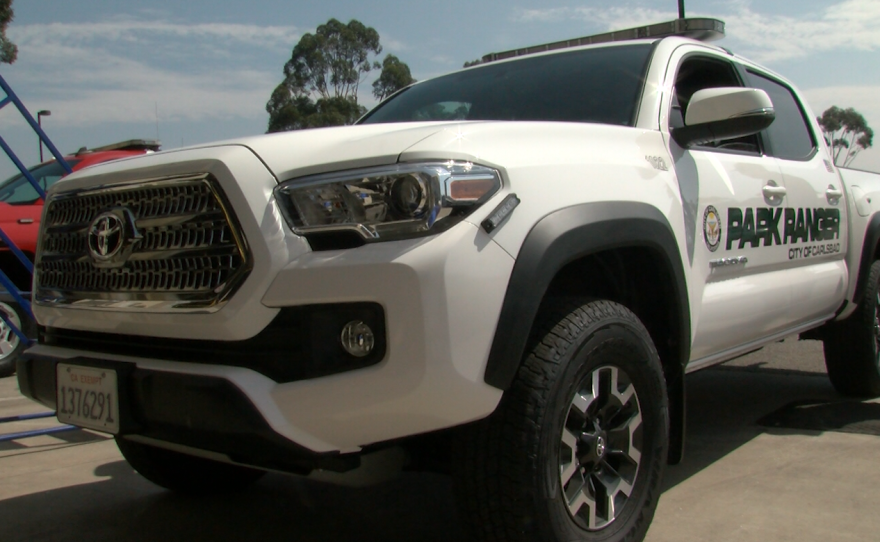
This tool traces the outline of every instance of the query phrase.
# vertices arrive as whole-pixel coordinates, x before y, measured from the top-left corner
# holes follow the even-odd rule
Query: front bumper
[[[107,352],[40,344],[31,348],[21,369],[22,391],[54,408],[54,362],[79,358],[96,359],[132,368],[132,416],[143,428],[132,432],[164,442],[225,454],[229,448],[241,462],[265,467],[223,439],[232,435],[250,447],[272,448],[265,438],[288,445],[294,458],[302,451],[309,457],[358,451],[364,446],[463,424],[490,415],[500,399],[501,391],[484,383],[483,373],[514,260],[475,225],[463,222],[441,235],[428,238],[375,244],[349,250],[304,253],[281,269],[263,295],[260,306],[278,312],[284,308],[345,303],[378,304],[384,310],[386,334],[385,356],[372,366],[288,382],[252,368],[192,359],[191,355],[159,359],[134,344]],[[157,430],[149,403],[172,388],[182,407],[161,411],[171,416]],[[233,310],[234,302],[216,314],[232,324],[253,325],[247,310]],[[176,330],[175,337],[199,337],[201,314],[174,317],[182,327],[190,319],[198,325]],[[219,403],[234,405],[235,424],[227,426],[205,415],[216,410],[228,418],[233,414],[217,407]],[[59,309],[58,322],[78,320],[80,331],[87,313]],[[142,316],[138,335],[150,338],[150,322],[162,315]],[[202,391],[216,384],[228,400],[208,399],[219,395]],[[148,380],[153,393],[137,392]],[[188,377],[206,385],[185,386]]]
[[[121,427],[120,435],[135,435],[192,449],[208,451],[226,456],[233,462],[305,475],[314,469],[343,472],[359,466],[359,456],[351,454],[346,456],[335,453],[314,453],[280,436],[267,424],[253,404],[236,386],[221,378],[140,369],[130,364],[78,357],[64,361],[86,366],[97,366],[114,369],[118,374]],[[56,408],[55,388],[57,359],[36,355],[25,355],[17,364],[19,387],[23,394],[52,408]]]

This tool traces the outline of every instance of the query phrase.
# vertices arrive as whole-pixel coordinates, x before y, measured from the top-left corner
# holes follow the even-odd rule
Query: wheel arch
[[[516,259],[500,314],[484,377],[486,383],[502,390],[508,389],[518,369],[529,342],[532,327],[544,299],[559,295],[576,295],[604,298],[622,303],[635,313],[648,329],[661,357],[670,401],[670,463],[679,462],[683,451],[685,394],[684,369],[690,355],[690,313],[685,275],[676,238],[665,216],[655,207],[639,202],[596,202],[567,207],[545,216],[529,232]]]
[[[873,262],[880,259],[880,213],[875,213],[870,219],[866,228],[857,278],[852,302],[858,305],[861,303],[865,290],[870,268]]]

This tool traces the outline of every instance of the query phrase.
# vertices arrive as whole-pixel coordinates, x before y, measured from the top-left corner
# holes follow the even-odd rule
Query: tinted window
[[[28,204],[37,201],[40,197],[37,191],[23,175],[19,173],[0,184],[0,201],[10,204]],[[61,165],[56,161],[52,161],[28,170],[44,191],[61,178],[67,174]],[[73,167],[79,160],[68,160],[68,164]]]
[[[765,138],[769,139],[769,153],[778,158],[796,160],[806,159],[812,154],[815,145],[811,133],[800,106],[790,89],[775,81],[750,71],[749,76],[754,86],[767,92],[774,106],[775,112],[775,120],[764,132]]]
[[[589,122],[633,126],[636,111],[652,46],[648,43],[573,51],[543,56],[525,57],[514,61],[493,63],[426,81],[409,88],[375,109],[361,122],[365,124],[433,120],[484,120]]]

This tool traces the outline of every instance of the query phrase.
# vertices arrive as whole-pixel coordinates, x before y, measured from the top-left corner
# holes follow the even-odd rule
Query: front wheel
[[[242,490],[256,481],[264,475],[263,471],[189,455],[132,441],[121,437],[116,437],[116,444],[129,465],[148,480],[159,486],[182,493],[195,494],[202,494],[237,491]]]
[[[487,419],[468,428],[458,447],[456,490],[465,518],[479,540],[634,541],[643,540],[657,505],[668,446],[668,400],[660,361],[647,330],[630,310],[610,301],[561,301],[539,315],[530,350],[495,413]]]
[[[861,397],[873,397],[880,396],[880,261],[875,261],[870,268],[862,303],[855,312],[842,322],[835,324],[828,332],[823,340],[826,367],[831,381],[836,390],[843,395]]]

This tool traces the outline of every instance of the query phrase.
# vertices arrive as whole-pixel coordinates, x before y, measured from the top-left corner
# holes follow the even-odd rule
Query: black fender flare
[[[524,241],[513,268],[501,310],[484,377],[485,383],[505,391],[510,385],[519,366],[533,322],[549,285],[558,272],[567,264],[588,255],[617,248],[632,247],[645,247],[654,250],[665,262],[669,276],[673,278],[677,301],[679,335],[676,339],[682,347],[679,360],[683,368],[689,359],[690,337],[690,313],[685,275],[674,233],[665,217],[658,209],[647,204],[634,202],[598,202],[577,205],[558,210],[542,218],[531,230]]]
[[[677,464],[683,458],[686,408],[685,367],[689,359],[691,327],[689,297],[681,256],[675,236],[665,216],[655,207],[639,202],[596,202],[576,205],[555,211],[541,219],[531,230],[524,241],[513,268],[501,310],[484,377],[486,383],[503,391],[509,388],[520,365],[534,320],[549,286],[556,275],[565,265],[588,255],[617,248],[647,248],[659,255],[673,284],[675,300],[674,310],[677,330],[675,360],[665,365],[669,401],[670,433],[669,464]]]
[[[855,291],[853,297],[853,302],[857,305],[861,304],[865,289],[870,267],[876,258],[878,246],[880,243],[880,213],[875,213],[871,218],[867,226],[865,233]]]

